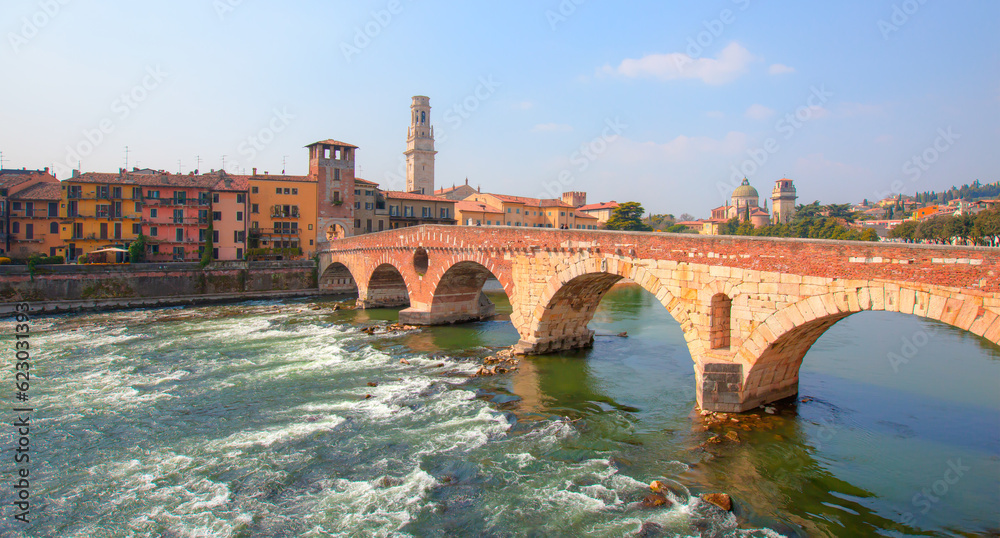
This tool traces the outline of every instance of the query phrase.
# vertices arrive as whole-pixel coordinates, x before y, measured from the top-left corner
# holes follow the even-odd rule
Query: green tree
[[[128,250],[130,263],[143,263],[146,258],[146,254],[147,238],[140,231],[140,233],[135,241],[131,243]]]
[[[202,268],[207,267],[212,262],[214,246],[214,232],[213,223],[210,222],[207,231],[200,264]]]
[[[619,207],[615,208],[606,224],[606,229],[611,230],[634,231],[651,231],[652,227],[642,222],[642,217],[644,213],[643,207],[637,202],[627,202],[619,205]]]

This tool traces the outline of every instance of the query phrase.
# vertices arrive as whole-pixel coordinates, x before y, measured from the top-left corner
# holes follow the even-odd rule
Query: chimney
[[[44,169],[44,173],[48,174],[49,172],[49,167],[45,167]]]
[[[74,169],[73,168],[71,177],[74,178],[76,178],[80,176],[80,170],[76,169]]]
[[[257,175],[257,169],[255,166],[252,170],[252,175],[255,176]]]

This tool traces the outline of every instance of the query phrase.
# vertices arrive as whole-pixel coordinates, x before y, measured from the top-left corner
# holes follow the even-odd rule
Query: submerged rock
[[[732,511],[732,501],[729,495],[724,493],[709,493],[707,494],[702,494],[701,499],[716,506],[725,511]]]
[[[642,506],[648,508],[659,507],[661,506],[668,507],[672,505],[671,501],[664,495],[659,493],[653,493],[645,497],[642,502]]]
[[[372,387],[376,387],[378,386],[378,382],[371,381],[367,383],[367,386]]]
[[[409,365],[410,363],[409,361],[404,358],[400,360],[400,364]]]
[[[651,522],[645,522],[638,533],[634,535],[637,538],[649,538],[658,537],[663,535],[663,528],[661,525]]]

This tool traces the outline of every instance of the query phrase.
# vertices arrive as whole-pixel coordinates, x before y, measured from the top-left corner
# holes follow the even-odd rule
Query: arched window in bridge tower
[[[710,335],[711,345],[711,349],[728,349],[730,345],[732,299],[722,293],[714,295],[711,302],[711,330]]]

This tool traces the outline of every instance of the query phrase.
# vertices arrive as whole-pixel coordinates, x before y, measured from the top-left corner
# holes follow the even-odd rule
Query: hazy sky
[[[545,197],[566,190],[587,190],[589,202],[638,200],[650,211],[707,217],[745,173],[763,195],[782,177],[794,179],[801,201],[844,202],[1000,179],[1000,1],[922,0],[616,2],[591,0],[481,2],[192,0],[153,1],[71,0],[5,0],[1,20],[0,149],[5,167],[54,168],[62,180],[80,162],[84,171],[115,171],[124,165],[127,144],[129,165],[186,172],[222,168],[232,171],[280,171],[286,155],[288,174],[307,173],[306,144],[331,137],[358,145],[359,176],[399,189],[411,95],[429,95],[437,138],[437,186],[465,181],[486,191]]]

